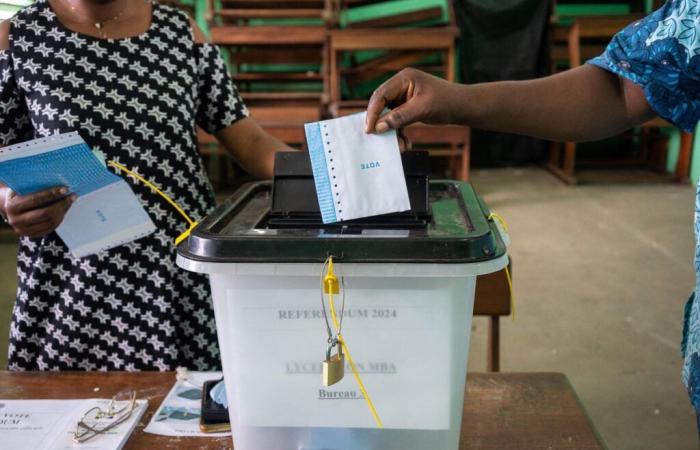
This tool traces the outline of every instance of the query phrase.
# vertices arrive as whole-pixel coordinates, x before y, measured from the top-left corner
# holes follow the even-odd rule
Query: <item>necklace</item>
[[[99,33],[102,38],[106,39],[107,35],[104,29],[105,25],[118,20],[123,16],[127,9],[128,3],[115,15],[100,21],[96,21],[92,18],[81,12],[71,2],[67,0],[62,0],[66,6],[70,9],[72,13],[78,15],[87,22],[92,23]]]

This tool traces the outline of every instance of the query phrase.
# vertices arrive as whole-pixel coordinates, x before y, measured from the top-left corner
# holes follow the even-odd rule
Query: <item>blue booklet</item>
[[[77,198],[65,216],[63,221],[56,231],[74,256],[82,257],[138,239],[155,231],[155,226],[145,210],[127,183],[104,166],[76,131],[33,140],[6,147],[0,149],[0,181],[20,195],[24,195],[59,186],[66,186]]]

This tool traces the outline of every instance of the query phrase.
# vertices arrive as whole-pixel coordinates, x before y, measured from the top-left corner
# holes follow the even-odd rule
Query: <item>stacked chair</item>
[[[212,42],[220,46],[230,66],[230,71],[253,117],[270,133],[290,145],[301,148],[306,146],[302,124],[363,110],[373,89],[390,75],[406,67],[417,67],[452,81],[457,70],[455,40],[458,34],[450,1],[443,4],[426,1],[426,6],[389,14],[384,13],[386,4],[395,2],[371,0],[207,0],[205,15]],[[436,156],[448,157],[450,176],[467,180],[469,163],[469,129],[464,127],[439,127],[417,124],[404,131],[416,148],[426,149]],[[212,177],[227,179],[231,163],[221,158],[222,153],[212,137],[200,132],[200,146],[204,155],[219,167],[220,173]]]
[[[560,16],[556,14],[552,17],[551,38],[551,72],[555,73],[567,68],[576,68],[586,61],[602,53],[613,36],[628,25],[643,18],[645,13],[622,13],[615,15],[600,14],[567,16]],[[664,134],[659,131],[663,129],[678,133],[671,124],[660,118],[656,118],[640,126],[640,145],[637,157],[621,160],[586,161],[588,166],[646,166],[650,169],[659,172],[665,171],[668,144]],[[577,144],[573,142],[559,143],[551,142],[549,152],[549,157],[546,165],[547,169],[567,184],[576,184]],[[693,137],[692,133],[681,133],[679,155],[674,172],[675,179],[686,181],[689,176],[689,167]],[[654,1],[654,7],[660,6],[660,1]],[[554,0],[555,11],[558,11],[556,0]]]
[[[377,17],[362,18],[360,8],[381,8],[383,2],[345,0],[341,2],[339,21],[341,28],[328,31],[329,72],[329,111],[332,116],[341,116],[364,109],[373,88],[386,78],[406,67],[416,67],[454,82],[456,71],[456,52],[455,41],[458,34],[451,5],[448,1],[446,10],[438,6],[427,5],[421,9]],[[468,179],[469,159],[469,128],[456,126],[438,127],[415,123],[404,131],[406,135],[416,148],[429,150],[432,156],[445,156],[449,158],[449,176],[464,180]]]
[[[321,119],[321,107],[326,101],[325,93],[326,51],[326,31],[333,19],[331,0],[277,0],[273,1],[249,0],[223,0],[218,8],[210,1],[209,15],[211,40],[222,48],[228,60],[231,72],[243,97],[252,114],[267,131],[291,145],[303,146],[303,123]]]

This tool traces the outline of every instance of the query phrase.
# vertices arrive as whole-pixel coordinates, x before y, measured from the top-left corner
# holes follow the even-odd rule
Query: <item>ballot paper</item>
[[[167,436],[186,436],[213,437],[230,436],[232,432],[206,433],[202,432],[199,427],[201,412],[202,383],[211,380],[219,380],[222,376],[222,372],[205,372],[187,371],[187,380],[177,380],[147,426],[144,431],[149,433]]]
[[[382,134],[366,134],[364,130],[365,112],[334,119],[305,124],[305,131],[323,223],[332,223],[409,210],[410,204],[396,132],[392,130]]]
[[[88,450],[121,450],[146,410],[148,405],[147,400],[137,400],[134,410],[126,421],[104,433],[80,444],[73,441],[73,437],[78,421],[87,411],[94,407],[106,409],[110,401],[109,399],[90,399],[86,400],[0,400],[0,447],[10,449],[57,450],[77,449]]]
[[[129,186],[123,179],[109,171],[93,153],[76,131],[38,139],[6,147],[0,149],[0,181],[22,196],[50,188],[64,186],[77,197],[56,231],[75,257],[82,257],[138,239],[155,231],[155,225]]]

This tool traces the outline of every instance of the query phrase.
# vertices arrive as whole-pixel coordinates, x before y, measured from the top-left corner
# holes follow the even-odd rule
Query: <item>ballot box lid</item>
[[[332,255],[337,261],[361,263],[475,263],[502,257],[507,249],[499,226],[491,219],[489,210],[470,184],[464,182],[434,180],[427,183],[428,213],[423,211],[406,221],[390,219],[367,224],[351,223],[329,226],[318,223],[315,227],[304,221],[299,226],[289,223],[281,227],[270,224],[273,201],[273,185],[269,180],[244,185],[199,224],[178,248],[179,256],[193,261],[229,263],[299,263],[322,262]],[[421,225],[414,222],[416,217],[427,222]]]

